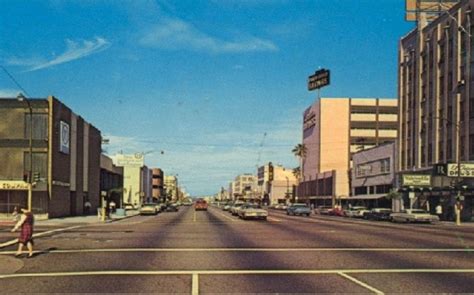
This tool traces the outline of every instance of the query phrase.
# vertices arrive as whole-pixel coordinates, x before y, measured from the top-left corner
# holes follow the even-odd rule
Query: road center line
[[[341,272],[339,275],[361,286],[375,293],[376,294],[384,294],[383,292],[361,281],[353,277]]]

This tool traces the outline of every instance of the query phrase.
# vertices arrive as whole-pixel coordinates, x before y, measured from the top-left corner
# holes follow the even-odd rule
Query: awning
[[[322,199],[326,200],[328,199],[330,200],[334,197],[330,196],[311,196],[309,197],[308,198],[308,199],[313,200],[322,200]]]
[[[345,200],[366,200],[379,199],[384,197],[388,194],[385,193],[383,194],[379,194],[361,195],[351,196]]]

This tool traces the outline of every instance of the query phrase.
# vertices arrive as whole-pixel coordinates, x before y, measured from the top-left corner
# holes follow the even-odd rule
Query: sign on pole
[[[312,75],[308,77],[308,90],[313,90],[321,88],[330,84],[330,71],[326,69],[322,69],[317,71]]]

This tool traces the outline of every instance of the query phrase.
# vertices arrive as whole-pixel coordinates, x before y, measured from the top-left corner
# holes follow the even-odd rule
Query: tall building
[[[167,197],[171,200],[175,201],[178,200],[178,179],[176,176],[170,175],[166,175],[164,178],[165,192],[166,190]]]
[[[297,179],[292,169],[286,168],[280,165],[273,165],[271,162],[258,168],[258,185],[260,189],[263,202],[268,204],[285,203],[292,201],[296,201],[294,197],[294,191],[297,183]]]
[[[247,199],[256,198],[257,196],[258,191],[257,184],[257,178],[255,175],[249,174],[241,174],[236,177],[234,181],[234,188],[233,192],[234,196],[235,199],[239,198],[240,199]]]
[[[303,201],[310,199],[314,200],[332,198],[332,199],[349,197],[350,191],[350,183],[351,156],[354,152],[397,140],[397,125],[398,101],[393,99],[366,98],[362,99],[352,98],[322,98],[306,109],[303,115],[303,143],[306,148],[306,155],[303,160],[302,166],[303,176],[298,187],[298,197]]]
[[[151,201],[152,191],[152,180],[150,171],[144,163],[144,153],[136,153],[134,154],[116,154],[113,158],[114,163],[116,166],[123,167],[123,203],[138,206],[145,202]]]
[[[0,99],[0,157],[2,161],[0,168],[0,213],[12,212],[13,206],[26,207],[28,202],[27,182],[31,166],[34,185],[32,193],[32,209],[38,216],[42,215],[46,217],[58,217],[80,215],[84,213],[84,205],[88,200],[94,208],[98,208],[100,199],[99,185],[100,177],[101,132],[53,96],[46,99],[28,99],[31,109],[31,116],[27,101],[20,101],[15,98]],[[30,155],[30,146],[33,151]]]
[[[411,198],[412,205],[421,205],[430,199],[431,207],[440,202],[445,209],[452,211],[457,195],[461,191],[461,199],[465,198],[465,218],[472,216],[474,182],[470,176],[474,169],[474,91],[474,80],[471,73],[474,65],[473,42],[473,0],[462,0],[448,10],[440,13],[438,17],[429,22],[422,17],[416,28],[401,39],[399,46],[399,77],[398,88],[400,100],[399,127],[399,165],[401,181],[399,185],[417,195]],[[422,184],[410,180],[411,174],[424,175],[425,180]],[[462,163],[460,170],[457,163]]]
[[[158,168],[153,168],[152,171],[152,197],[154,202],[156,202],[163,201],[164,191],[164,174],[162,170]]]

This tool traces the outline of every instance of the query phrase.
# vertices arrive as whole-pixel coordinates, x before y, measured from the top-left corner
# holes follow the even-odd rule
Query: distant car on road
[[[437,222],[439,221],[439,217],[435,215],[432,215],[428,212],[424,210],[420,209],[409,209],[399,212],[390,214],[391,221],[396,222],[424,222],[428,223]]]
[[[207,211],[208,207],[208,206],[207,202],[203,199],[200,199],[196,200],[196,201],[194,205],[195,211],[202,210]]]
[[[168,203],[164,211],[169,212],[178,212],[179,210],[179,206],[175,203]]]
[[[255,204],[243,204],[245,205],[241,206],[239,211],[238,212],[238,216],[243,219],[245,220],[250,219],[258,219],[267,220],[268,213],[267,210],[262,209],[261,205]]]
[[[139,214],[142,215],[156,215],[158,212],[155,203],[146,203],[142,204],[139,210]]]
[[[288,208],[286,210],[287,215],[297,215],[304,216],[302,215],[309,216],[310,216],[311,212],[311,208],[306,204],[302,203],[295,203],[288,206]]]
[[[333,207],[331,206],[317,206],[319,207],[315,208],[315,213],[321,215],[328,215],[331,213],[329,212],[333,210]]]
[[[363,217],[363,213],[368,211],[369,210],[365,207],[361,206],[355,206],[344,210],[344,215],[347,217],[356,217],[361,218]]]
[[[369,220],[385,221],[389,221],[390,219],[390,215],[392,212],[392,210],[388,208],[374,208],[367,212],[364,212],[363,214],[363,218]]]

